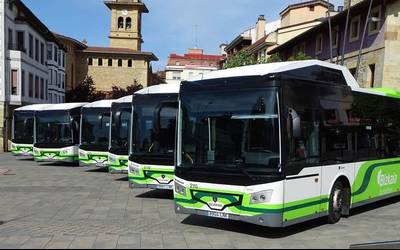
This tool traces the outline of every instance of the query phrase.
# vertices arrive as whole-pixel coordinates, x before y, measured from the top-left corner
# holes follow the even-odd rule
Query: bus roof
[[[49,111],[66,110],[70,110],[81,107],[82,107],[89,103],[63,103],[61,104],[54,104],[47,107],[41,110],[42,111]]]
[[[111,108],[112,103],[116,100],[100,100],[102,101],[98,101],[87,104],[84,106],[82,107],[85,108]]]
[[[147,95],[148,94],[172,94],[179,93],[180,89],[180,83],[178,84],[173,83],[175,84],[161,84],[148,87],[136,92],[135,94]]]
[[[25,106],[15,109],[15,111],[38,111],[43,110],[52,105],[53,104],[32,104],[34,105],[29,105]]]
[[[121,98],[114,101],[114,103],[132,103],[132,99],[133,95],[128,95],[130,96],[126,96]]]
[[[306,60],[304,61],[298,61],[284,62],[263,64],[240,67],[217,71],[214,71],[205,75],[193,78],[191,81],[195,81],[215,79],[224,78],[236,77],[251,76],[262,76],[275,73],[280,73],[297,69],[302,68],[313,66],[320,66],[333,69],[338,70],[342,72],[347,83],[353,90],[360,89],[360,87],[356,80],[349,71],[346,67],[317,60]]]

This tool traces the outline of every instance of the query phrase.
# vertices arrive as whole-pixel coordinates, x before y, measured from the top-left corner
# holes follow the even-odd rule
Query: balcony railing
[[[27,49],[23,46],[19,44],[8,44],[8,48],[9,50],[13,50],[22,52],[26,53],[27,51]]]

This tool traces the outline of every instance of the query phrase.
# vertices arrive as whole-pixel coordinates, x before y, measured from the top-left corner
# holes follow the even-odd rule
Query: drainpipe
[[[331,14],[331,10],[329,5],[328,9],[328,13],[327,11],[328,17],[329,32],[330,46],[330,63],[333,63],[333,48],[332,33],[332,29]],[[328,4],[330,3],[329,0],[327,0]]]
[[[350,17],[350,11],[352,2],[353,1],[349,0],[347,10],[347,16],[346,20],[345,31],[343,41],[342,55],[340,56],[342,57],[341,61],[341,65],[344,66],[345,54],[346,48],[347,36],[349,23]]]
[[[370,0],[370,3],[366,20],[363,33],[362,39],[359,52],[357,64],[356,76],[356,80],[358,80],[359,76],[360,65],[361,63],[362,51],[364,46],[365,38],[367,31],[368,25],[370,21],[370,17],[373,3],[373,0]]]

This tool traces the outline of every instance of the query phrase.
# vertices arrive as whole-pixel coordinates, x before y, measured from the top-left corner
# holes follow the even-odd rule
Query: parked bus
[[[110,133],[110,119],[111,107],[113,100],[103,100],[90,103],[82,107],[82,111],[80,126],[79,162],[81,166],[86,166],[107,167]]]
[[[134,94],[133,99],[132,131],[131,152],[129,159],[129,178],[130,186],[134,187],[158,189],[173,189],[173,184],[175,164],[175,136],[178,102],[179,84],[162,84],[144,89]]]
[[[14,110],[13,118],[12,133],[12,137],[10,150],[14,156],[24,156],[33,157],[34,130],[34,116],[35,112],[43,109],[49,106],[49,104],[35,104],[22,107]]]
[[[79,153],[78,155],[79,144],[80,124],[81,108],[88,103],[66,103],[64,104],[58,104],[52,105],[45,109],[40,111],[37,111],[35,115],[35,130],[34,155],[34,159],[39,162],[62,162],[79,163]]]
[[[182,83],[178,124],[177,162],[175,185],[176,212],[243,221],[270,227],[284,227],[319,217],[326,217],[330,223],[336,223],[344,216],[350,216],[350,209],[400,194],[400,95],[396,92],[361,89],[355,79],[345,67],[312,60],[299,62],[289,62],[243,67],[211,73],[200,80]]]
[[[111,121],[110,138],[109,145],[108,164],[110,173],[128,173],[128,165],[130,146],[131,117],[132,113],[132,95],[121,98],[117,100],[112,104],[111,111]]]

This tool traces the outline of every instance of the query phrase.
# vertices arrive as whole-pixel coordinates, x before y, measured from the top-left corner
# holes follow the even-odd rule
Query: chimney
[[[266,35],[265,32],[266,24],[266,20],[264,15],[260,15],[257,22],[256,27],[256,41],[260,40],[262,38]]]
[[[197,54],[202,55],[203,53],[203,49],[195,48],[192,48],[188,49],[188,54]]]

